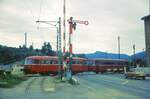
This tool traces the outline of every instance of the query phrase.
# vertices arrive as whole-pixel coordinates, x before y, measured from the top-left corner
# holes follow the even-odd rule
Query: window
[[[26,59],[25,62],[25,64],[33,64],[33,60],[31,59]]]
[[[40,60],[33,60],[33,64],[40,64]]]
[[[41,60],[41,64],[49,64],[49,61],[47,60]]]
[[[49,64],[58,64],[58,61],[56,60],[51,60],[50,59]]]

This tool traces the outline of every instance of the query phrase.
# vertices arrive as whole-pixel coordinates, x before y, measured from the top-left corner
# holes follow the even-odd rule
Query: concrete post
[[[146,16],[141,19],[144,20],[145,28],[145,37],[146,51],[146,65],[150,67],[150,15]]]

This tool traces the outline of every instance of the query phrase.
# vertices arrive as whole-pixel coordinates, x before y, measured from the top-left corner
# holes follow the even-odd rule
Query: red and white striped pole
[[[63,9],[63,25],[64,29],[63,30],[63,53],[65,56],[66,50],[66,0],[64,0]]]
[[[66,55],[66,0],[63,0],[63,66],[62,70],[65,71],[63,73],[66,78],[66,73],[67,65],[66,58],[65,53]]]
[[[70,17],[69,21],[68,19],[69,27],[69,65],[68,72],[69,74],[68,79],[72,79],[72,65],[73,51],[72,39],[73,35],[73,27],[74,27],[76,23],[73,22],[73,17]]]
[[[69,52],[71,56],[73,51],[72,50],[73,45],[72,47],[72,39],[73,35],[72,37],[73,31],[73,24],[72,20],[73,22],[73,17],[70,17],[69,24]]]

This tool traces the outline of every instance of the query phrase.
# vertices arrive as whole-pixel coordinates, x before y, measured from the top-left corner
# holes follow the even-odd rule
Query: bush
[[[0,83],[0,87],[5,88],[11,88],[16,85],[21,83],[23,81],[27,79],[24,77],[15,76],[10,74],[8,74],[4,76],[3,79],[0,79],[0,82],[4,82],[1,84]]]

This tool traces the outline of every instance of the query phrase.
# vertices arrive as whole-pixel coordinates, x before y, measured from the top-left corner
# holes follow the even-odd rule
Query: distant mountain
[[[105,58],[114,59],[118,59],[118,54],[114,53],[109,53],[98,51],[94,52],[96,53],[88,53],[84,54],[85,58],[93,59],[94,58]],[[125,54],[120,54],[120,59],[122,59],[133,60],[134,56],[134,55],[130,55],[132,56]],[[144,59],[145,57],[145,52],[138,52],[140,53],[136,53],[135,55],[135,59]]]
[[[141,52],[135,54],[135,59],[145,59],[145,51]],[[130,58],[132,61],[134,57],[134,55],[131,55]]]
[[[91,53],[85,54],[85,57],[90,59],[95,58],[107,58],[114,59],[118,59],[118,54],[113,53],[109,53],[98,51],[94,53]],[[120,59],[125,59],[129,60],[130,58],[130,56],[125,54],[120,54]]]

